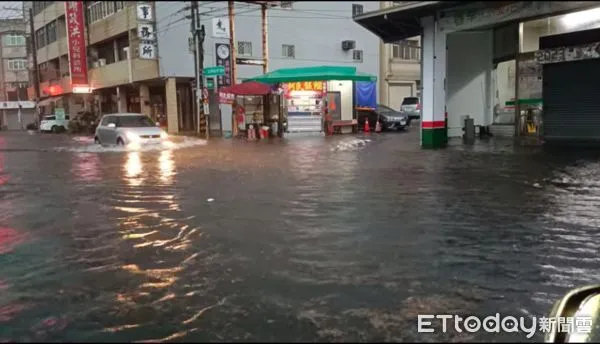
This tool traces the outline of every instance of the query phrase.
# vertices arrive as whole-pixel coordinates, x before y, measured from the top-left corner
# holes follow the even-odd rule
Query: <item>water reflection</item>
[[[139,177],[143,171],[143,167],[139,152],[129,152],[127,155],[127,159],[126,163],[124,167],[126,175],[128,181],[131,186],[138,186],[142,184],[145,178]]]
[[[162,151],[158,160],[160,172],[160,179],[165,183],[170,183],[175,173],[174,170],[173,152],[170,150]]]
[[[84,181],[97,181],[101,179],[100,160],[98,154],[86,153],[79,153],[73,155],[72,163],[71,168],[71,174],[77,179]]]

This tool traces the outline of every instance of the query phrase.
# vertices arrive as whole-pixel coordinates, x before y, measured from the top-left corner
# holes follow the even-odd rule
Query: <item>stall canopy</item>
[[[219,93],[226,93],[235,95],[250,96],[266,95],[271,93],[272,86],[260,82],[250,81],[219,89]]]
[[[285,82],[310,81],[346,80],[357,81],[376,81],[377,77],[369,74],[358,72],[355,67],[337,66],[317,66],[315,67],[293,68],[279,69],[254,78],[247,79],[247,81],[255,81],[269,84],[273,84]]]

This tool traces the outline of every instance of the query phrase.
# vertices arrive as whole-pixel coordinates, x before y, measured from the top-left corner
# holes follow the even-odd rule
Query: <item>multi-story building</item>
[[[379,9],[379,3],[366,1],[344,2],[322,1],[283,1],[268,10],[268,71],[287,68],[328,65],[355,66],[359,71],[379,76],[379,39],[373,34],[365,30],[351,19],[360,13]],[[186,2],[156,2],[157,26],[161,76],[176,79],[178,95],[187,94],[189,80],[194,76],[193,52],[189,52],[188,44],[190,21],[184,17],[189,13]],[[236,56],[240,59],[262,60],[263,56],[262,49],[261,7],[254,3],[235,2],[234,32]],[[204,66],[215,66],[219,57],[215,54],[216,46],[230,43],[227,34],[222,35],[219,28],[228,27],[228,13],[226,0],[218,2],[200,2],[201,23],[205,26],[206,35],[204,45]],[[237,82],[263,73],[262,66],[238,64],[236,70]],[[188,128],[192,122],[192,117],[182,117],[177,120],[182,128]],[[211,98],[211,115],[218,112],[215,101]],[[209,85],[220,81],[209,80]],[[187,112],[191,111],[191,105],[187,105]]]
[[[380,73],[379,86],[380,90],[379,94],[381,103],[399,111],[404,97],[420,97],[421,60],[420,35],[409,39],[404,40],[391,44],[384,44],[381,40],[380,47]],[[395,6],[402,6],[415,2],[409,1],[381,1],[381,8],[383,9]]]
[[[24,18],[14,18],[12,19],[0,19],[0,57],[1,61],[0,68],[0,107],[2,111],[0,118],[0,128],[15,129],[22,129],[25,125],[33,120],[32,109],[22,109],[19,112],[19,100],[23,101],[27,100],[27,90],[29,77],[28,72],[27,49],[27,43],[25,33],[26,23]]]
[[[69,62],[69,45],[67,37],[66,2],[60,1],[30,1],[26,6],[32,6],[34,17],[34,36],[36,40],[38,72],[40,80],[40,98],[38,105],[41,113],[50,113],[53,108],[60,107],[68,114],[73,115],[83,111],[106,113],[121,111],[140,112],[160,119],[161,113],[160,104],[164,103],[164,82],[159,81],[158,62],[153,44],[138,39],[138,27],[153,27],[153,2],[143,3],[144,9],[149,12],[137,14],[140,3],[124,1],[106,1],[86,2],[84,9],[84,23],[83,33],[87,50],[83,50],[83,54],[87,55],[87,76],[90,92],[84,87],[73,87]],[[140,54],[140,47],[151,47],[151,55]],[[30,87],[29,93],[33,96],[34,90]]]
[[[152,116],[167,125],[170,132],[194,130],[194,98],[191,86],[195,71],[194,54],[189,45],[191,24],[190,1],[159,2],[99,1],[86,3],[85,41],[87,46],[89,86],[93,89],[91,94],[75,93],[70,82],[65,6],[65,2],[35,1],[28,4],[33,7],[35,35],[37,43],[37,59],[41,84],[40,110],[47,113],[54,107],[63,107],[70,115],[85,110],[103,113],[121,111],[141,112]],[[359,71],[379,75],[379,39],[373,34],[363,29],[351,19],[354,15],[379,8],[379,2],[304,2],[276,2],[278,6],[268,9],[268,49],[269,70],[294,67],[324,65],[341,65],[356,66]],[[234,6],[235,47],[239,58],[262,59],[262,34],[260,5],[249,2],[236,2]],[[228,23],[227,1],[217,2],[199,2],[201,23],[205,25],[204,68],[217,65],[216,45],[230,42],[218,33],[218,22]],[[262,74],[262,66],[237,65],[237,81]],[[211,116],[219,113],[215,94],[211,91]]]

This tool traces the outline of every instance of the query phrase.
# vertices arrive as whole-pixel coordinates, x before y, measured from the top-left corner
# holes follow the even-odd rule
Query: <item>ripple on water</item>
[[[187,137],[173,139],[169,145],[145,145],[138,147],[125,146],[127,147],[112,145],[99,145],[94,143],[92,138],[86,138],[76,137],[73,141],[79,144],[75,146],[71,145],[64,147],[57,147],[52,149],[53,151],[64,152],[95,153],[122,152],[148,152],[168,150],[174,150],[193,147],[206,145],[208,141],[204,140]]]
[[[0,176],[11,176],[0,192],[10,189],[10,197],[0,194],[0,224],[35,234],[36,243],[18,246],[14,234],[0,236],[0,260],[11,263],[0,268],[0,340],[27,341],[401,341],[482,340],[488,337],[443,333],[427,336],[416,332],[416,315],[425,313],[494,314],[541,316],[571,285],[592,283],[598,261],[597,207],[600,194],[596,163],[542,155],[501,146],[472,149],[464,147],[438,151],[417,151],[418,138],[404,142],[406,135],[374,135],[368,138],[313,138],[254,144],[230,142],[211,144],[210,148],[97,154],[123,150],[96,146],[82,138],[60,147],[49,164],[44,151],[0,152]],[[27,137],[53,142],[61,136]],[[204,144],[191,138],[190,145]],[[209,196],[219,201],[207,203]]]

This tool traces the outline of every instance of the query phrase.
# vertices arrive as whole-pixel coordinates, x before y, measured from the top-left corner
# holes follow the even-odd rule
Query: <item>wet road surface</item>
[[[598,282],[600,179],[600,152],[548,152],[497,141],[466,148],[458,143],[445,150],[419,150],[417,129],[407,133],[390,133],[385,135],[293,138],[269,143],[218,141],[207,144],[188,138],[171,150],[122,151],[92,146],[90,139],[58,135],[32,135],[0,132],[0,341],[350,341],[527,340],[522,333],[495,334],[417,333],[417,314],[434,314],[542,316],[568,288]]]

